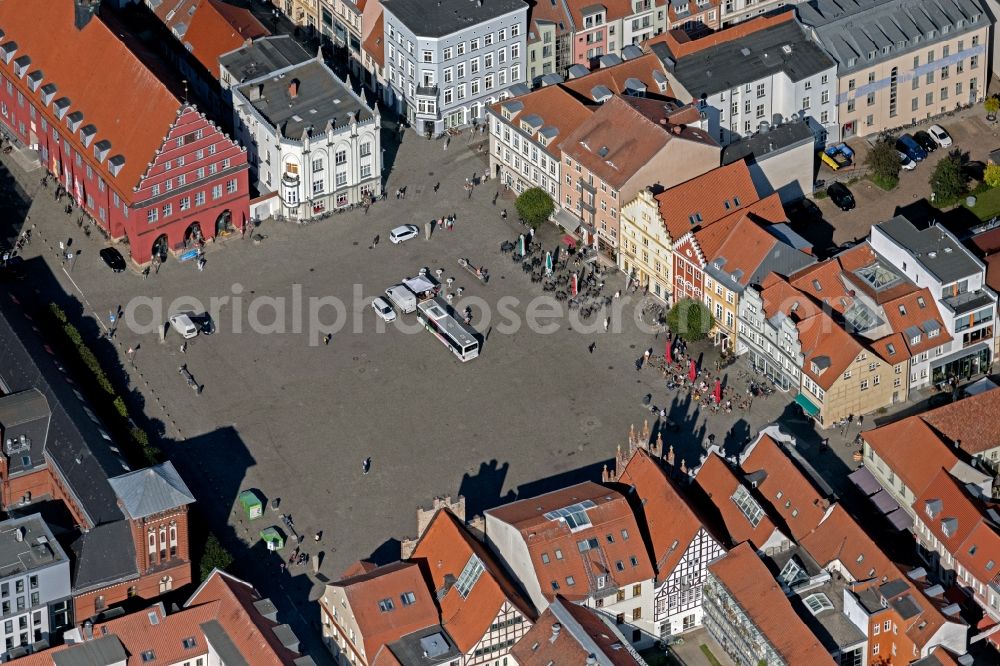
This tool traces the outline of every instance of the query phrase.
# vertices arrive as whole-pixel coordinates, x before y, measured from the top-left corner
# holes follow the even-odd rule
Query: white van
[[[393,305],[394,305],[403,313],[411,313],[415,311],[417,306],[417,297],[411,290],[402,284],[397,284],[387,289],[385,293]]]
[[[198,334],[198,329],[190,317],[187,313],[179,313],[169,318],[169,322],[172,328],[184,338],[189,339],[196,337]]]

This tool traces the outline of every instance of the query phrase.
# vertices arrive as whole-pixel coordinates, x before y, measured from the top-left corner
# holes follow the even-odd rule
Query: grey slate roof
[[[383,9],[395,17],[416,36],[434,38],[446,36],[468,28],[472,28],[481,23],[519,10],[527,11],[528,5],[521,0],[485,0],[481,2],[470,0],[382,0]]]
[[[793,21],[788,21],[715,46],[708,47],[681,58],[675,58],[665,43],[653,44],[652,49],[684,88],[695,98],[729,90],[771,75],[778,71],[784,71],[791,81],[797,82],[831,68],[837,64]]]
[[[811,143],[815,140],[812,131],[806,122],[787,122],[769,129],[767,132],[760,132],[749,135],[724,147],[722,153],[722,166],[747,158],[752,155],[759,162],[806,143]]]
[[[51,412],[44,394],[35,387],[20,392],[0,397],[0,425],[4,438],[4,452],[8,458],[9,475],[15,476],[22,472],[28,471],[45,464],[43,452],[51,417]],[[7,440],[13,440],[9,445]]]
[[[128,514],[132,519],[139,519],[159,513],[163,513],[194,502],[194,497],[170,461],[158,465],[109,479],[110,483]]]
[[[967,31],[979,29],[989,20],[979,0],[810,0],[796,6],[801,23],[814,29],[817,37],[826,49],[838,61],[838,71],[845,72],[865,68],[919,48],[924,48],[940,39],[950,39]],[[947,34],[941,34],[947,25]]]
[[[293,39],[288,34],[257,39],[253,43],[221,56],[219,59],[221,66],[228,70],[238,84],[266,76],[273,72],[314,59],[315,55],[307,52]]]
[[[103,524],[79,535],[69,547],[74,555],[73,572],[71,579],[73,592],[77,594],[112,583],[138,577],[135,549],[129,525],[126,521],[120,520],[116,522]]]
[[[54,652],[50,655],[55,666],[109,666],[113,664],[124,663],[128,660],[128,655],[119,639],[112,635],[77,644],[67,649]]]
[[[311,60],[284,72],[284,77],[270,77],[241,86],[239,90],[260,113],[274,126],[282,129],[282,133],[286,138],[300,140],[304,130],[310,130],[310,134],[321,134],[325,132],[327,123],[331,121],[335,129],[348,125],[352,117],[356,115],[359,123],[373,119],[372,110],[351,90],[341,82],[331,70],[317,60]],[[289,87],[294,80],[298,82],[297,95],[292,98]]]
[[[936,225],[920,230],[903,216],[896,216],[877,225],[878,229],[906,250],[944,285],[966,277],[977,274],[984,270],[983,265],[951,235]]]
[[[201,628],[212,647],[219,656],[222,662],[228,666],[250,666],[247,661],[219,622],[215,620],[211,620],[200,625]]]
[[[0,299],[0,353],[0,389],[8,394],[37,388],[44,396],[52,413],[45,441],[32,445],[31,457],[40,464],[43,459],[57,470],[89,521],[94,525],[122,520],[123,516],[117,505],[117,499],[107,479],[130,470],[124,461],[113,451],[82,401],[76,395],[56,359],[45,351],[38,336],[24,316],[6,299]]]

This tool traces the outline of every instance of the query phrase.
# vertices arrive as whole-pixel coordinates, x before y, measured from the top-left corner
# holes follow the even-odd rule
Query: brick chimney
[[[292,80],[290,84],[288,89],[290,97],[294,99],[297,97],[300,82],[297,78]]]

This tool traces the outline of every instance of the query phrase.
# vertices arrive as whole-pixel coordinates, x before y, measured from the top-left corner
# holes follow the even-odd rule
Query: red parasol
[[[695,381],[697,377],[697,370],[695,365],[695,361],[692,359],[689,363],[689,371],[688,375],[691,382]]]
[[[721,382],[719,378],[716,379],[715,387],[713,392],[713,396],[716,403],[717,404],[721,403],[722,391]]]
[[[666,363],[671,364],[673,363],[672,352],[672,342],[668,339],[665,343],[665,359]]]

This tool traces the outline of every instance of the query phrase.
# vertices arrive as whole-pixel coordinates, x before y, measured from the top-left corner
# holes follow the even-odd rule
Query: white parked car
[[[900,159],[901,168],[908,171],[916,169],[917,163],[911,159],[904,153],[900,151],[897,151]]]
[[[378,316],[386,322],[390,322],[395,320],[397,316],[396,313],[388,302],[383,297],[376,297],[372,302],[372,307]]]
[[[418,235],[419,231],[415,225],[407,224],[394,228],[390,233],[390,241],[394,244],[398,244],[415,237]]]
[[[198,329],[188,313],[179,313],[169,318],[168,320],[172,328],[184,338],[189,339],[196,337],[198,334]]]
[[[930,127],[927,131],[935,142],[942,147],[949,147],[953,144],[953,140],[947,131],[939,125],[935,124]]]

